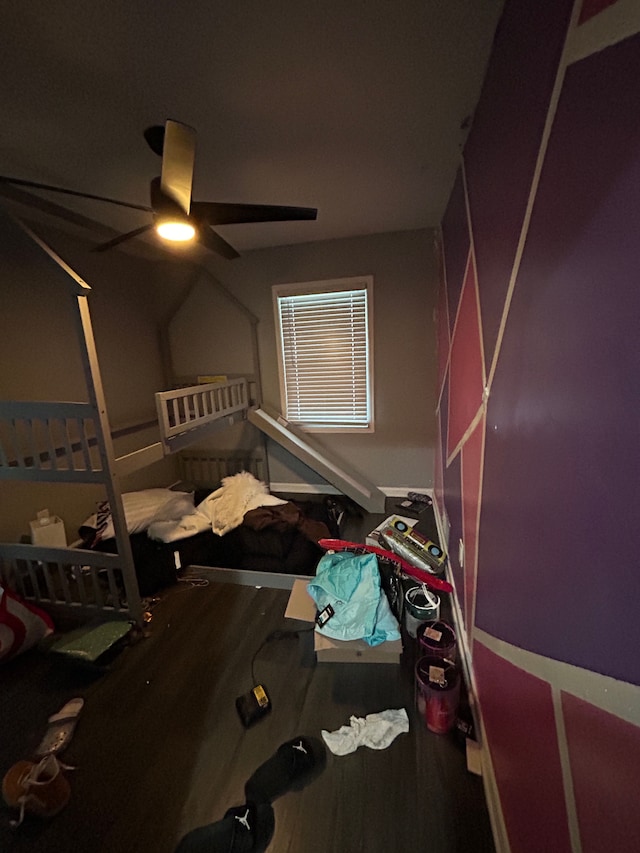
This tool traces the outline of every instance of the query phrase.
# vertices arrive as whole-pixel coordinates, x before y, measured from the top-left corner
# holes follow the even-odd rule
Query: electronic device
[[[272,708],[271,702],[264,685],[258,684],[252,688],[249,692],[238,697],[235,702],[237,711],[244,726],[248,728],[271,712]]]
[[[444,552],[438,545],[407,525],[402,519],[392,517],[389,524],[380,531],[381,538],[388,548],[401,556],[414,566],[436,574],[443,571],[446,561],[446,556]]]
[[[423,502],[413,501],[407,499],[402,501],[395,506],[404,513],[420,514],[426,511],[429,507],[429,505]]]
[[[433,500],[429,495],[411,491],[407,493],[407,498],[396,505],[403,513],[408,513],[407,512],[418,515],[423,513],[428,509],[433,506]]]
[[[432,505],[433,501],[429,495],[412,491],[407,492],[407,498],[411,501],[419,503],[423,503],[426,505]]]

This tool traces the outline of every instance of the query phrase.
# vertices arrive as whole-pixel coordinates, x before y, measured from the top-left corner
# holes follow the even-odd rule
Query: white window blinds
[[[369,345],[368,321],[369,313],[367,284],[353,289],[328,289],[324,291],[277,295],[276,300],[280,331],[281,357],[280,361],[284,415],[289,421],[311,427],[324,428],[370,428],[371,422]]]

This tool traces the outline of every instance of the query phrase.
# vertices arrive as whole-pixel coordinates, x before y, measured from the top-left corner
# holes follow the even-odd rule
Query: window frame
[[[370,433],[375,432],[374,406],[373,313],[373,275],[281,284],[272,286],[272,298],[274,314],[280,400],[283,417],[305,432],[314,433]],[[366,425],[346,424],[337,425],[296,421],[288,417],[286,409],[286,390],[283,349],[284,341],[280,315],[280,298],[293,296],[330,293],[342,291],[366,291],[366,328],[365,339],[367,348],[366,359],[366,392],[368,421]]]

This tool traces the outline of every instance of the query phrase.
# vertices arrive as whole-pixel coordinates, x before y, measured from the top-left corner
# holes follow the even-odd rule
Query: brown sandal
[[[37,763],[29,761],[20,761],[13,765],[5,775],[2,784],[2,793],[6,804],[11,808],[19,809],[20,813],[19,819],[11,821],[11,826],[19,826],[27,813],[43,818],[53,817],[65,807],[70,797],[70,785],[62,770],[74,769],[62,764],[54,755],[47,755]]]

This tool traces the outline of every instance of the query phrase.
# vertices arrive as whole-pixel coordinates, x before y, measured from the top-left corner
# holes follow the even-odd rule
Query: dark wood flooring
[[[105,673],[80,668],[33,649],[0,669],[0,755],[3,773],[17,760],[30,757],[44,732],[47,717],[75,694],[86,698],[75,736],[62,758],[78,768],[69,772],[72,794],[68,806],[49,822],[31,818],[15,831],[8,826],[9,810],[0,811],[0,849],[5,853],[171,853],[182,835],[191,828],[220,819],[228,807],[242,804],[244,781],[283,742],[299,734],[319,736],[322,729],[335,730],[357,715],[406,706],[411,727],[382,752],[362,747],[346,757],[330,756],[324,773],[301,792],[287,794],[275,802],[276,831],[269,850],[275,853],[391,853],[398,850],[419,853],[494,853],[481,779],[467,771],[463,744],[457,735],[437,735],[427,731],[414,712],[413,651],[409,644],[400,664],[316,664],[311,633],[268,643],[255,660],[255,677],[266,684],[273,702],[273,713],[250,729],[243,729],[235,709],[235,698],[251,687],[251,658],[271,630],[304,626],[283,618],[288,591],[213,582],[206,586],[177,585],[154,606],[151,636],[121,651]],[[375,526],[375,518],[353,518],[349,522]]]

